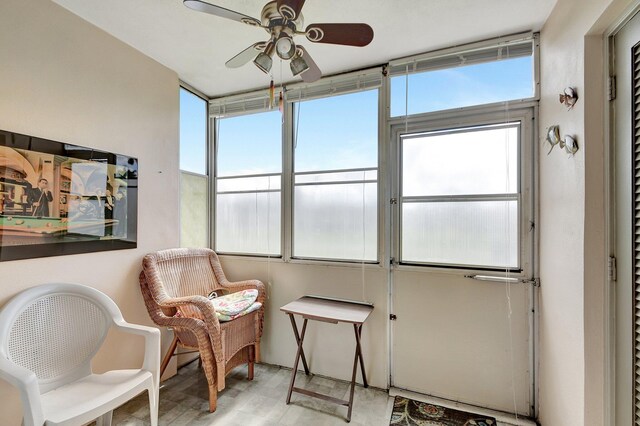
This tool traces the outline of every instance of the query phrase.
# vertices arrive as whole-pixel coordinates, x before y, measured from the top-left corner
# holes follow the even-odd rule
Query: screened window
[[[300,102],[294,104],[294,137],[293,256],[300,258],[370,261],[377,261],[378,115],[378,89]]]
[[[181,87],[180,92],[180,217],[181,224],[180,241],[183,247],[208,247],[209,238],[208,233],[208,224],[209,220],[208,211],[207,140],[207,128],[208,114],[207,101]]]
[[[519,164],[521,124],[517,122],[401,135],[400,139],[401,153],[401,195],[400,199],[401,231],[401,261],[405,263],[428,264],[473,267],[519,269],[519,241],[520,175]]]
[[[247,115],[218,119],[216,137],[216,220],[215,247],[218,252],[227,253],[280,256],[281,252],[282,115],[276,110]]]
[[[473,106],[518,99],[525,99],[534,97],[533,56],[527,56],[469,65],[461,65],[427,71],[396,75],[391,78],[391,117],[438,111],[456,108]]]

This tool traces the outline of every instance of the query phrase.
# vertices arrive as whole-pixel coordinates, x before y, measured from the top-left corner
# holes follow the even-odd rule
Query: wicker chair
[[[161,376],[177,346],[198,350],[209,387],[209,407],[211,412],[216,410],[217,392],[225,389],[225,377],[235,367],[242,364],[248,364],[248,379],[252,381],[254,362],[260,362],[260,345],[264,316],[264,304],[266,296],[264,284],[257,280],[229,282],[225,276],[216,253],[209,249],[195,249],[180,248],[159,251],[145,256],[143,260],[143,269],[140,275],[140,284],[143,297],[150,315],[155,324],[172,328],[174,332],[174,339],[162,363]],[[227,322],[219,322],[212,304],[206,296],[212,291],[236,292],[247,289],[258,289],[257,301],[263,304],[259,310]]]

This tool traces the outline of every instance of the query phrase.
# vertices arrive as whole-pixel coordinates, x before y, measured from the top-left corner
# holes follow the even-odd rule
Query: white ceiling
[[[557,0],[307,0],[303,9],[305,27],[310,23],[361,22],[368,23],[375,30],[374,40],[369,46],[362,48],[310,43],[301,36],[295,39],[303,44],[325,75],[381,64],[393,59],[436,49],[529,30],[539,31]],[[53,0],[59,4],[178,73],[180,79],[211,97],[269,86],[269,78],[250,63],[239,69],[228,70],[223,63],[253,43],[268,39],[265,30],[189,9],[179,0]],[[266,0],[207,0],[212,3],[258,18]],[[293,80],[287,64],[274,59],[273,73],[276,82]]]

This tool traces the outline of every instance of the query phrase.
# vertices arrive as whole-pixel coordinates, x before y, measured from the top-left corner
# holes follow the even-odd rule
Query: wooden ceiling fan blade
[[[362,23],[335,23],[325,24],[312,24],[307,27],[305,33],[306,37],[312,42],[345,45],[361,47],[368,45],[373,39],[374,34],[373,30],[369,25]]]
[[[306,0],[277,0],[277,9],[280,14],[284,17],[289,20],[293,20],[297,19]]]
[[[225,63],[227,68],[238,68],[246,64],[250,61],[254,59],[264,48],[266,44],[265,42],[257,42],[247,48],[241,52],[236,55]]]
[[[261,22],[257,19],[229,9],[218,6],[199,0],[183,0],[184,5],[191,9],[221,17],[233,20],[253,26],[261,27]]]
[[[298,45],[297,47],[302,53],[301,57],[303,58],[309,67],[307,70],[301,73],[301,77],[303,81],[307,83],[311,83],[316,81],[320,79],[322,75],[321,71],[315,62],[311,57],[307,51],[302,46]]]

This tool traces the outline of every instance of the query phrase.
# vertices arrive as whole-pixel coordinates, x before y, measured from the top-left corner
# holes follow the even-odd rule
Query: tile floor
[[[347,408],[294,393],[289,406],[285,404],[291,370],[264,364],[255,365],[254,381],[246,381],[246,367],[238,367],[227,376],[226,390],[218,394],[218,405],[215,413],[208,413],[208,390],[205,377],[195,361],[179,369],[177,375],[164,382],[160,391],[159,424],[176,426],[183,425],[202,426],[206,425],[237,426],[259,425],[264,426],[286,425],[325,426],[336,425],[347,426],[345,419]],[[353,411],[350,426],[388,426],[394,400],[384,390],[356,386]],[[113,426],[149,426],[148,398],[146,392],[114,411]],[[316,376],[309,376],[299,373],[295,385],[326,394],[337,398],[348,399],[349,383]]]
[[[193,362],[178,370],[178,374],[165,382],[160,390],[159,425],[228,426],[347,426],[388,426],[393,406],[393,398],[385,390],[356,386],[351,424],[345,422],[347,408],[294,393],[289,406],[285,402],[290,379],[290,369],[264,364],[256,364],[253,382],[246,380],[246,366],[238,367],[228,375],[226,389],[218,395],[218,405],[215,413],[208,413],[208,390],[203,372],[198,367],[198,362]],[[149,426],[148,396],[145,392],[116,410],[113,416],[113,426]],[[298,373],[295,385],[342,399],[348,399],[349,383],[314,375],[308,376]],[[515,420],[513,416],[408,392],[393,390],[397,394],[454,408],[493,415],[499,420],[497,426],[517,425],[530,426],[536,423],[523,419]]]

